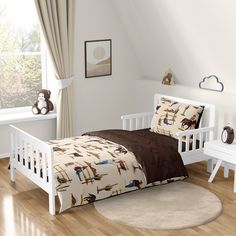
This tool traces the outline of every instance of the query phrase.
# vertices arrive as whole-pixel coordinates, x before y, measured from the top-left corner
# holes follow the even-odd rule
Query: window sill
[[[28,111],[24,112],[8,114],[0,114],[0,125],[9,125],[9,124],[34,121],[45,120],[54,119],[57,117],[56,112],[51,112],[46,115],[34,115],[31,111]]]

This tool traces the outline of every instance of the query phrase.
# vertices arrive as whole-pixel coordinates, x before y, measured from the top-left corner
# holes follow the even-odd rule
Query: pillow
[[[199,127],[200,119],[204,110],[204,106],[196,106],[189,104],[185,104],[174,101],[163,97],[160,101],[156,108],[155,114],[153,116],[151,123],[151,127],[150,131],[161,134],[169,136],[178,139],[176,133],[180,131],[184,131],[190,129],[194,129]]]

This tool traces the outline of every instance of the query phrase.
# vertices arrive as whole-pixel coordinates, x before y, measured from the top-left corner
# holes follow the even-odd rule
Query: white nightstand
[[[206,142],[204,145],[204,154],[205,154],[214,158],[218,160],[217,161],[215,168],[213,170],[208,182],[212,182],[218,170],[222,163],[222,162],[226,162],[234,165],[234,192],[236,192],[236,142],[234,142],[231,144],[226,144],[219,140],[213,140],[215,141]],[[226,164],[224,171],[224,177],[228,177],[228,168]]]

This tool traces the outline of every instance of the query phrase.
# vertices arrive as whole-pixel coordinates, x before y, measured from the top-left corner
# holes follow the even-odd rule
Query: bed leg
[[[49,194],[49,211],[51,215],[55,215],[55,195],[53,194]]]
[[[15,182],[16,178],[15,175],[15,169],[11,159],[10,157],[10,178],[12,182]]]
[[[213,160],[212,159],[208,159],[207,167],[207,171],[208,173],[212,173],[213,169]]]
[[[49,194],[49,211],[51,215],[55,215],[55,195],[53,194]]]
[[[224,178],[228,178],[229,176],[229,167],[227,163],[225,161],[224,166]]]

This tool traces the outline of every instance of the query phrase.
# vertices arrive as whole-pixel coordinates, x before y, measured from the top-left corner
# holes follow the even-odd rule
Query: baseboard
[[[4,153],[0,154],[0,159],[7,158],[10,156],[10,153]]]

